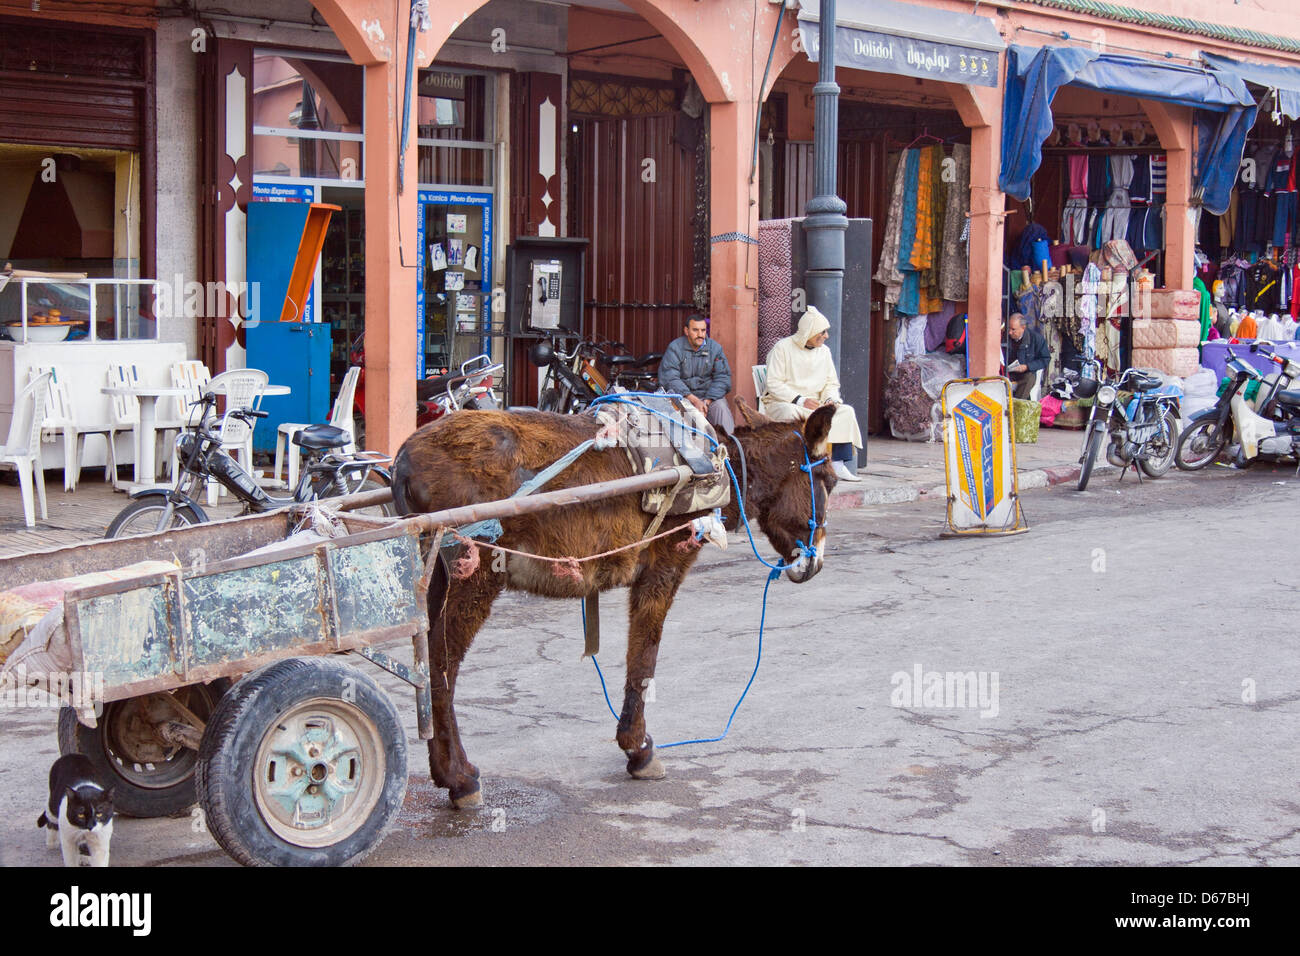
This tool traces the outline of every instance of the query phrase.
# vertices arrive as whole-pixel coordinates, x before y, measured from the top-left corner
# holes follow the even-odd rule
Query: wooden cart
[[[0,580],[8,587],[119,568],[147,559],[175,559],[181,568],[68,591],[64,596],[64,628],[79,672],[103,677],[97,716],[65,707],[59,715],[60,750],[87,754],[115,789],[115,805],[131,816],[160,816],[181,813],[198,801],[209,831],[232,857],[247,865],[340,865],[356,862],[375,847],[402,805],[407,783],[407,737],[391,699],[366,673],[339,660],[339,653],[357,653],[412,685],[420,737],[433,737],[427,643],[426,595],[438,530],[675,484],[682,470],[667,467],[645,475],[401,519],[366,518],[346,512],[390,501],[388,488],[332,500],[348,534],[300,545],[288,539],[309,505],[134,538],[101,541],[0,560]],[[410,669],[374,647],[400,638],[413,641],[415,667]],[[277,545],[269,554],[248,552]]]

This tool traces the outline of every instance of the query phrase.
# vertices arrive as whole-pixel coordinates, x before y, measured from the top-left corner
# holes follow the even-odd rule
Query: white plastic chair
[[[237,369],[223,372],[211,378],[204,390],[225,396],[227,411],[234,409],[258,409],[264,389],[269,383],[269,374],[259,369]],[[222,440],[221,448],[231,454],[250,475],[253,471],[253,428],[245,422],[232,418],[224,418],[219,433]],[[214,482],[208,482],[207,495],[209,504],[215,505],[218,492],[225,494],[225,489]]]
[[[47,403],[42,428],[43,437],[47,440],[62,436],[64,457],[64,491],[75,491],[79,479],[86,435],[102,435],[107,443],[105,482],[111,482],[116,472],[115,445],[113,438],[119,427],[113,424],[87,424],[79,420],[65,376],[61,374],[57,366],[33,366],[30,370],[31,380],[49,373]]]
[[[757,407],[760,414],[765,413],[762,397],[766,390],[767,368],[765,364],[752,366],[752,374],[756,392]]]
[[[110,409],[112,430],[108,434],[108,441],[112,444],[118,431],[131,431],[132,441],[135,481],[140,481],[139,472],[140,453],[138,443],[140,413],[139,408],[139,401],[134,395],[111,395]],[[134,388],[139,386],[138,374],[135,365],[111,364],[108,368],[108,383],[110,387]],[[127,488],[127,484],[119,482],[117,475],[116,453],[114,449],[111,480],[115,488]]]
[[[47,504],[40,445],[42,423],[45,417],[51,375],[47,372],[35,377],[21,392],[15,405],[8,439],[5,445],[0,447],[0,463],[12,463],[18,472],[26,525],[29,529],[35,526],[33,491],[33,483],[40,501],[41,520],[48,520]]]
[[[361,370],[357,365],[348,369],[342,382],[331,413],[329,424],[342,429],[350,436],[351,441],[340,450],[347,455],[356,452],[352,411],[357,383]],[[309,423],[281,423],[278,427],[275,459],[273,476],[278,480],[284,463],[284,457],[288,456],[288,473],[286,487],[292,490],[297,485],[300,467],[301,449],[292,444],[292,437],[298,431],[307,427]]]
[[[1044,369],[1038,369],[1035,374],[1035,382],[1030,392],[1029,400],[1037,402],[1040,401],[1042,389],[1042,383],[1044,375]]]

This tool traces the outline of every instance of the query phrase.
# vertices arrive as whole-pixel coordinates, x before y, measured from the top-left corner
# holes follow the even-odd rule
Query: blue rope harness
[[[748,520],[741,487],[727,458],[724,463],[735,489],[740,518],[755,558],[769,569],[763,592],[756,659],[751,675],[730,714],[723,732],[717,737],[688,739],[654,745],[662,749],[694,744],[719,742],[728,735],[735,717],[756,678],[761,662],[768,593],[771,585],[786,570],[794,565],[780,560],[774,565],[759,554]],[[817,519],[815,488],[812,473],[814,468],[826,462],[825,457],[812,462],[802,435],[797,431],[792,431],[803,445],[804,463],[797,467],[808,476],[810,488],[811,516],[809,520],[809,545],[796,538],[796,544],[803,558],[811,561],[817,557],[816,545],[811,544],[820,525]],[[668,417],[639,402],[627,400],[649,393],[617,393],[598,397],[588,407],[607,402],[632,405],[704,437],[716,451],[718,443],[712,436]],[[592,658],[609,712],[617,722],[620,718],[611,703],[607,686],[595,654]],[[585,603],[582,607],[584,633],[586,629]]]

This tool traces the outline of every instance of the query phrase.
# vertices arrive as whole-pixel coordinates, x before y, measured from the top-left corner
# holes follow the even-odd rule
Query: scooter
[[[1179,440],[1174,462],[1183,471],[1198,471],[1220,456],[1236,435],[1236,445],[1232,446],[1232,457],[1244,465],[1262,452],[1273,457],[1275,450],[1287,448],[1282,454],[1290,454],[1290,447],[1283,437],[1289,430],[1285,420],[1296,416],[1283,414],[1278,422],[1275,410],[1287,410],[1280,397],[1289,393],[1285,389],[1300,376],[1300,364],[1277,356],[1266,343],[1255,342],[1251,347],[1252,352],[1263,352],[1280,370],[1265,376],[1231,349],[1227,350],[1227,369],[1235,378],[1219,387],[1218,402],[1193,416],[1187,430]],[[1256,392],[1248,399],[1250,382],[1256,382]]]

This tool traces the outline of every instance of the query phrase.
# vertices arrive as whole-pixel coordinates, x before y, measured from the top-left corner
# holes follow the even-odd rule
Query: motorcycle
[[[267,412],[246,408],[231,408],[220,418],[214,413],[218,397],[209,391],[192,406],[190,424],[176,439],[178,469],[173,487],[140,490],[107,527],[105,538],[118,538],[159,532],[178,527],[202,524],[211,520],[197,501],[210,480],[223,485],[243,506],[243,514],[263,513],[288,505],[392,486],[390,473],[381,466],[391,460],[366,452],[350,455],[335,452],[351,441],[345,430],[326,424],[310,425],[294,434],[293,443],[307,450],[308,457],[291,497],[271,496],[222,448],[227,421],[233,419],[252,427],[256,419],[267,417]],[[376,513],[389,516],[395,514],[391,505],[380,506]]]
[[[1137,466],[1140,482],[1142,472],[1153,479],[1163,476],[1173,464],[1179,437],[1178,397],[1168,393],[1161,378],[1150,370],[1131,368],[1124,371],[1116,383],[1103,382],[1100,376],[1100,364],[1094,360],[1088,364],[1093,374],[1082,378],[1075,392],[1080,397],[1094,399],[1085,432],[1078,485],[1079,492],[1086,489],[1103,441],[1108,435],[1107,461],[1121,469],[1120,480],[1129,466]],[[1130,393],[1132,397],[1120,402],[1121,393]]]
[[[1229,348],[1226,370],[1233,375],[1233,380],[1222,385],[1215,405],[1192,416],[1191,423],[1180,438],[1175,460],[1177,467],[1185,471],[1199,470],[1218,458],[1229,446],[1235,435],[1239,436],[1248,429],[1253,439],[1247,443],[1238,438],[1238,449],[1233,457],[1247,462],[1246,449],[1250,447],[1252,458],[1261,451],[1267,455],[1271,450],[1287,445],[1287,441],[1270,441],[1278,436],[1277,427],[1280,423],[1257,414],[1274,415],[1274,410],[1284,407],[1277,400],[1300,374],[1300,363],[1278,357],[1266,343],[1253,343],[1252,352],[1262,352],[1280,369],[1266,377]],[[1251,382],[1257,383],[1253,397],[1248,397]]]
[[[489,356],[484,354],[465,361],[456,374],[446,367],[435,371],[430,376],[416,381],[416,428],[422,427],[450,412],[462,408],[497,408],[498,404],[494,396],[495,374],[504,368],[499,364],[492,364]],[[353,405],[354,432],[358,446],[363,445],[365,437],[365,365],[364,332],[351,345],[349,351],[349,364],[363,369],[357,382]]]
[[[536,342],[528,351],[529,362],[545,371],[539,390],[538,409],[568,414],[580,411],[598,397],[617,387],[633,391],[653,391],[658,387],[656,373],[648,368],[662,359],[662,352],[636,357],[625,354],[610,355],[609,350],[626,351],[626,346],[617,342],[596,343],[580,339],[567,351],[562,347],[561,338],[577,336],[571,330],[562,329],[568,335],[550,337]]]

